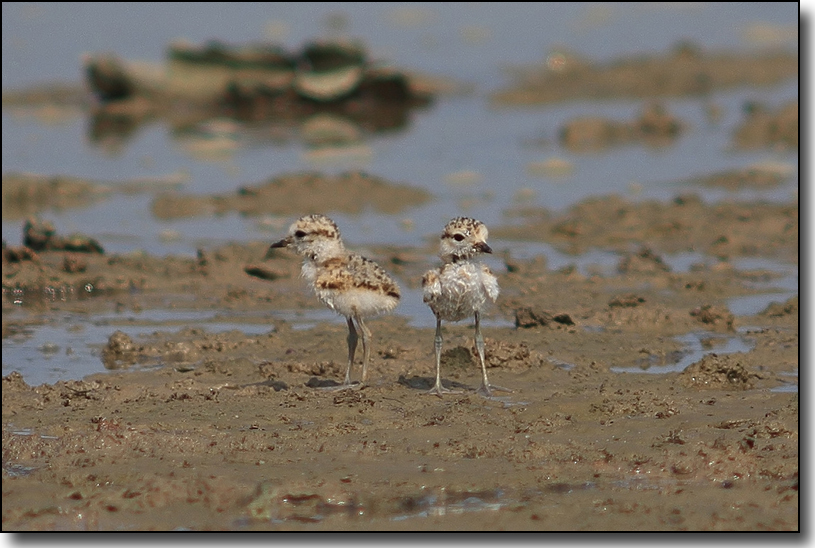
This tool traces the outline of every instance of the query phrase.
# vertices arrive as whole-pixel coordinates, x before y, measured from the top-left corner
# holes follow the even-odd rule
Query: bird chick
[[[348,362],[344,383],[336,388],[341,389],[352,387],[350,374],[354,359],[358,340],[361,333],[363,356],[363,366],[360,386],[365,384],[373,337],[364,322],[365,318],[393,310],[400,300],[400,289],[391,277],[375,262],[345,249],[338,227],[331,219],[323,215],[315,214],[302,217],[290,226],[286,237],[272,244],[269,248],[290,248],[304,258],[301,273],[322,303],[339,314],[345,316],[349,331],[347,339],[348,349]]]
[[[499,290],[497,279],[487,266],[477,261],[478,256],[493,251],[487,243],[488,228],[480,221],[466,217],[458,217],[451,220],[445,227],[440,239],[440,256],[443,262],[442,267],[426,272],[422,280],[423,300],[431,309],[436,317],[435,349],[436,365],[436,382],[430,393],[438,395],[455,392],[442,387],[440,375],[441,350],[443,342],[441,327],[442,320],[457,321],[473,316],[475,321],[475,342],[482,370],[482,382],[478,392],[487,396],[492,396],[492,389],[508,390],[489,384],[486,369],[484,343],[480,326],[480,318],[489,301],[493,302],[498,298]]]

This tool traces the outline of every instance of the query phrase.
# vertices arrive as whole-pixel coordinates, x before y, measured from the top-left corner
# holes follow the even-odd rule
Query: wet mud
[[[599,195],[563,211],[518,207],[489,229],[501,294],[483,320],[490,382],[513,390],[488,399],[474,393],[480,381],[470,322],[444,325],[443,384],[461,392],[440,397],[426,394],[434,380],[432,312],[422,327],[397,311],[367,322],[375,340],[366,387],[329,391],[344,375],[346,326],[340,317],[318,316],[307,329],[296,318],[325,311],[303,285],[298,257],[282,250],[266,255],[271,240],[200,248],[194,257],[111,254],[98,245],[92,226],[75,235],[61,235],[35,217],[54,208],[85,207],[120,189],[104,182],[3,174],[3,220],[29,224],[22,242],[2,242],[2,337],[25,337],[36,326],[67,311],[85,319],[115,313],[106,343],[94,352],[107,371],[78,380],[31,386],[15,371],[2,378],[2,522],[4,530],[677,530],[799,530],[799,298],[782,291],[758,311],[745,313],[729,305],[736,299],[768,294],[783,275],[774,269],[743,266],[745,258],[798,265],[798,200],[785,203],[726,201],[712,205],[687,192],[665,202]],[[706,52],[683,43],[663,56],[621,59],[603,66],[561,51],[538,67],[515,70],[516,85],[493,96],[495,105],[535,104],[579,98],[699,96],[735,86],[773,84],[798,75],[798,56],[784,53],[742,55]],[[83,108],[91,117],[91,142],[124,141],[141,125],[166,114],[176,138],[209,131],[212,113],[228,113],[236,121],[271,119],[283,100],[296,101],[304,111],[278,135],[309,134],[300,124],[313,122],[313,144],[358,142],[364,132],[403,127],[407,110],[350,119],[365,86],[332,106],[260,87],[244,69],[214,68],[236,79],[229,98],[181,120],[150,102],[150,87],[123,99],[115,62],[96,74],[108,95],[102,107],[70,85],[2,95],[4,107],[46,103]],[[155,193],[153,215],[164,220],[234,211],[275,216],[280,224],[311,211],[354,213],[360,206],[387,213],[432,199],[420,190],[362,173],[281,175],[230,194],[194,196],[139,182],[131,191]],[[654,107],[632,122],[593,120],[563,129],[577,150],[674,138],[686,125]],[[405,288],[402,307],[417,299],[422,273],[437,263],[435,242],[417,239],[415,246],[348,246],[379,262]],[[797,146],[797,103],[794,108],[750,106],[734,136],[734,148]],[[600,249],[618,254],[618,263],[609,269],[551,268],[543,256],[520,258],[512,249],[517,242],[544,242],[569,255]],[[125,331],[146,322],[130,316],[145,309],[216,313],[234,323],[267,321],[262,332],[214,330],[204,322],[174,319],[147,323],[156,329],[138,337]],[[781,184],[786,172],[765,168],[694,176],[701,188],[761,188]],[[669,256],[689,252],[704,257],[687,268],[673,268]],[[172,61],[199,65],[218,48]]]
[[[737,269],[730,259],[758,255],[797,261],[797,204],[706,205],[687,196],[669,203],[634,203],[612,196],[580,203],[563,218],[522,217],[519,226],[494,228],[494,249],[504,266],[498,273],[502,292],[484,327],[490,381],[514,390],[488,399],[474,393],[480,380],[470,324],[446,324],[442,374],[445,385],[462,391],[439,398],[425,393],[434,382],[433,328],[414,327],[398,313],[369,321],[375,343],[368,386],[344,391],[324,390],[343,380],[345,325],[341,318],[320,321],[308,330],[269,312],[277,310],[321,310],[299,277],[298,257],[279,251],[264,260],[268,241],[200,250],[196,258],[161,257],[7,246],[3,261],[3,337],[26,332],[28,317],[69,309],[78,314],[122,311],[121,327],[114,326],[99,356],[110,373],[30,387],[17,372],[3,377],[3,527],[9,530],[95,529],[400,530],[405,529],[592,530],[798,530],[798,394],[796,388],[798,365],[798,299],[781,298],[753,316],[733,314],[726,300],[762,292],[779,274],[764,269]],[[125,335],[127,312],[153,308],[218,311],[222,314],[268,313],[268,330],[252,336],[239,329],[220,333],[188,322],[168,322],[141,338]],[[550,270],[543,258],[513,258],[511,239],[532,235],[577,250],[600,246],[621,252],[615,272],[586,275],[573,267]],[[411,248],[380,247],[365,250],[408,288],[417,288],[422,272],[435,261],[431,242]],[[661,256],[692,245],[721,259],[675,272]],[[671,369],[690,352],[681,337],[695,333],[706,352],[682,370]],[[721,352],[732,339],[743,341],[747,351]]]
[[[753,102],[744,105],[744,118],[741,124],[733,131],[733,147],[739,149],[773,148],[780,149],[797,149],[799,144],[799,112],[798,101],[794,101],[776,108]]]
[[[500,238],[547,242],[570,253],[581,253],[593,248],[611,249],[622,252],[628,251],[639,242],[647,242],[647,246],[663,253],[676,253],[684,251],[695,251],[723,259],[748,256],[772,257],[787,262],[797,262],[798,250],[798,200],[787,204],[731,201],[709,206],[697,194],[679,194],[670,203],[651,200],[632,202],[620,196],[606,196],[588,199],[577,204],[564,213],[550,211],[543,208],[519,208],[513,213],[521,219],[516,226],[504,225],[491,228],[491,234]],[[738,172],[733,178],[739,180]]]
[[[669,146],[682,134],[685,124],[674,116],[660,103],[652,103],[645,106],[639,116],[631,122],[624,122],[596,117],[581,117],[570,121],[560,128],[559,141],[564,148],[574,152],[594,152],[615,146],[633,143],[642,142],[652,147]]]
[[[491,98],[496,106],[506,106],[543,104],[581,99],[640,98],[693,96],[705,98],[711,92],[743,86],[768,86],[796,77],[798,73],[798,56],[785,51],[768,51],[756,53],[737,53],[717,51],[705,51],[693,42],[681,42],[662,55],[629,56],[599,63],[567,51],[553,51],[539,65],[516,67],[507,72],[513,81],[505,88],[493,94]]]
[[[50,176],[28,173],[4,173],[2,177],[2,215],[4,220],[12,221],[50,210],[56,211],[87,208],[116,194],[158,193],[180,188],[187,178],[180,173],[158,178],[150,178],[112,182],[99,181],[67,176]]]
[[[163,193],[156,197],[151,208],[155,217],[163,220],[236,211],[245,215],[274,214],[290,214],[295,211],[307,214],[328,211],[351,213],[359,213],[368,207],[384,213],[397,213],[405,209],[430,201],[431,195],[425,191],[405,184],[392,183],[364,172],[357,171],[328,176],[316,172],[296,173],[279,176],[259,185],[247,185],[230,194],[213,196],[199,196],[180,193]]]

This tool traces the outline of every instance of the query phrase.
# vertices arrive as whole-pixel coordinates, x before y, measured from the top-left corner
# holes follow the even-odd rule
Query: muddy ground
[[[17,372],[2,378],[3,530],[104,529],[477,530],[798,530],[799,400],[797,391],[772,390],[798,384],[798,298],[780,299],[755,316],[736,316],[726,308],[728,298],[765,292],[779,274],[766,270],[738,270],[732,259],[756,256],[797,264],[798,204],[736,203],[710,206],[688,194],[667,203],[634,203],[618,197],[592,198],[561,214],[536,209],[512,213],[514,222],[491,228],[502,294],[486,318],[493,324],[485,329],[490,381],[515,390],[489,399],[474,394],[480,380],[468,322],[444,326],[443,382],[462,391],[439,398],[425,393],[433,380],[433,329],[413,327],[398,313],[369,321],[375,344],[368,386],[339,392],[319,389],[340,382],[345,367],[345,323],[340,317],[303,330],[269,314],[269,332],[258,336],[237,330],[218,334],[198,325],[173,323],[137,341],[112,326],[110,341],[98,356],[111,371],[81,380],[29,387]],[[219,310],[223,314],[321,308],[299,278],[299,258],[283,250],[264,260],[269,241],[199,250],[197,258],[111,255],[93,246],[69,247],[77,242],[93,242],[92,234],[64,238],[41,228],[30,233],[29,248],[11,242],[3,251],[3,337],[23,332],[51,311],[68,310],[88,314],[156,308]],[[550,270],[542,257],[522,260],[512,256],[512,240],[518,238],[546,241],[568,252],[597,247],[619,251],[620,261],[613,273],[583,274],[573,267]],[[392,272],[405,289],[417,289],[422,272],[435,263],[435,241],[417,242],[417,247],[359,249]],[[680,373],[648,373],[649,368],[675,364],[688,350],[674,337],[699,331],[708,354]],[[674,273],[660,255],[693,248],[717,259]],[[752,348],[749,352],[715,353],[731,337],[742,337]],[[369,179],[349,176],[343,184],[368,188]],[[275,191],[297,193],[296,185],[279,185]]]
[[[440,397],[426,394],[434,376],[433,329],[413,327],[400,312],[368,321],[375,343],[367,386],[345,391],[322,390],[343,380],[346,326],[340,317],[305,330],[276,312],[322,310],[299,277],[299,259],[284,250],[264,259],[270,241],[198,249],[197,257],[158,257],[141,253],[107,254],[88,226],[82,235],[63,235],[33,218],[24,241],[2,243],[2,335],[20,337],[59,311],[84,315],[122,313],[98,359],[110,370],[81,380],[29,386],[17,372],[2,378],[2,525],[4,530],[516,530],[798,530],[799,506],[798,297],[783,296],[753,316],[736,315],[726,307],[730,298],[767,293],[780,274],[774,270],[737,268],[737,259],[756,257],[787,265],[798,265],[798,200],[783,204],[726,200],[710,206],[686,188],[766,188],[781,184],[789,173],[773,165],[676,181],[684,190],[666,203],[600,195],[560,212],[530,207],[507,212],[505,224],[489,227],[502,294],[485,319],[490,382],[514,390],[488,399],[474,393],[480,381],[469,322],[444,325],[443,381],[461,392]],[[362,207],[388,213],[433,199],[418,189],[368,174],[277,174],[228,194],[195,196],[174,191],[179,180],[120,183],[3,173],[3,222],[19,222],[52,208],[85,207],[118,192],[153,192],[152,212],[159,220],[234,212],[266,216],[279,237],[292,219],[310,212],[356,212]],[[685,42],[663,55],[595,63],[566,52],[554,52],[539,66],[513,69],[514,83],[491,97],[497,106],[537,104],[582,98],[705,97],[714,90],[775,84],[798,74],[798,56],[784,53],[737,55],[703,51]],[[633,142],[664,146],[688,127],[657,103],[647,103],[633,122],[580,117],[559,128],[563,147],[589,151]],[[732,135],[732,148],[786,149],[798,146],[798,104],[744,106],[744,119]],[[167,321],[151,335],[136,339],[127,336],[128,312],[150,309],[214,311],[236,323],[249,314],[268,318],[267,333],[214,332],[194,322]],[[436,241],[418,239],[414,247],[350,247],[380,262],[403,286],[405,300],[418,299],[421,274],[436,263]],[[517,241],[543,241],[568,254],[597,249],[619,253],[616,268],[585,273],[573,266],[552,270],[543,257],[521,259],[512,252]],[[88,106],[88,95],[70,86],[3,94],[3,106]],[[681,372],[653,373],[676,364],[690,351],[678,337],[696,333],[706,353]],[[693,251],[708,259],[680,272],[671,270],[665,255]],[[742,339],[749,351],[724,353],[733,339]],[[114,129],[123,141],[138,122]],[[714,122],[719,108],[710,103],[707,110]]]
[[[572,101],[576,98],[593,99],[675,97],[683,96],[704,97],[714,91],[742,86],[769,86],[798,75],[798,55],[793,52],[778,50],[748,52],[708,51],[692,41],[681,41],[664,53],[634,56],[627,55],[604,62],[597,62],[570,51],[561,49],[550,52],[542,62],[533,65],[512,67],[505,71],[511,79],[510,84],[490,96],[495,105],[510,106]]]

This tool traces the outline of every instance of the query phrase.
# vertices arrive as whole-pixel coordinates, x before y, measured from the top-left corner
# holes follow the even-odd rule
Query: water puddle
[[[761,287],[771,286],[790,291],[794,290],[798,291],[798,265],[793,264],[779,263],[769,259],[758,257],[749,257],[745,258],[734,259],[733,264],[736,269],[741,271],[762,270],[766,270],[774,273],[780,275],[780,278],[773,279],[768,282],[760,282],[755,285]]]
[[[521,406],[526,406],[530,404],[530,401],[525,401],[515,400],[510,396],[494,396],[487,397],[488,400],[498,402],[502,404],[504,409]]]
[[[6,475],[7,474],[9,478],[22,477],[29,475],[38,469],[37,467],[24,466],[20,464],[14,463],[5,463],[1,466]]]
[[[88,375],[105,371],[99,354],[112,332],[111,327],[94,325],[87,322],[78,322],[69,318],[63,318],[53,324],[37,326],[27,332],[23,341],[20,337],[11,337],[3,340],[3,352],[2,375],[7,375],[13,371],[19,372],[27,383],[32,386],[47,383],[51,384],[61,380],[79,380]],[[155,330],[155,326],[142,326],[126,330],[130,336],[145,335]]]
[[[548,361],[558,367],[566,371],[572,370],[575,366],[574,364],[561,360],[554,358],[548,358]]]
[[[525,242],[498,240],[494,246],[495,250],[506,249],[511,249],[511,258],[519,260],[529,260],[539,256],[545,257],[547,270],[555,271],[573,266],[581,274],[585,276],[597,275],[606,276],[614,275],[621,257],[619,253],[597,249],[593,249],[579,255],[572,255],[562,252],[550,244],[539,242]]]
[[[464,492],[460,493],[444,492],[437,494],[430,494],[414,497],[405,497],[397,503],[404,512],[390,518],[393,521],[402,521],[413,518],[420,518],[460,514],[467,512],[496,511],[517,503],[501,489],[473,492]]]
[[[765,294],[752,295],[732,298],[727,301],[727,306],[731,313],[737,316],[750,316],[758,314],[765,310],[772,302],[783,303],[792,297],[796,296],[798,292],[794,292],[777,292]]]
[[[52,286],[45,286],[38,290],[27,290],[18,287],[14,288],[3,287],[2,292],[2,298],[7,303],[19,306],[59,302],[80,301],[103,294],[91,283],[87,283],[80,288],[66,285]]]
[[[710,353],[715,353],[719,355],[741,352],[745,353],[751,351],[754,347],[754,343],[745,335],[756,328],[746,326],[738,329],[739,334],[732,336],[702,331],[690,333],[676,337],[674,339],[684,344],[684,349],[662,356],[653,355],[640,359],[637,365],[625,367],[610,367],[611,371],[617,373],[636,373],[655,374],[678,373],[683,371],[690,365],[699,361],[706,355]],[[779,380],[785,384],[769,389],[773,392],[783,392],[798,393],[798,376],[797,371],[793,373],[778,373]]]
[[[770,389],[771,392],[782,393],[799,393],[799,388],[797,383],[793,384],[794,383],[784,384]]]
[[[466,491],[454,491],[443,488],[425,490],[424,486],[419,493],[386,500],[372,500],[363,496],[345,493],[337,496],[327,496],[314,492],[288,493],[269,486],[261,485],[254,499],[248,506],[250,517],[239,520],[236,524],[239,528],[247,526],[252,519],[278,524],[289,522],[319,523],[332,516],[345,516],[350,519],[360,518],[368,514],[369,508],[376,508],[378,515],[388,516],[389,521],[402,522],[417,518],[441,517],[469,513],[519,510],[533,505],[537,506],[556,506],[558,498],[601,488],[596,482],[587,481],[574,483],[556,482],[532,488],[518,489],[500,488]],[[612,482],[613,488],[636,491],[652,491],[689,483],[668,478],[652,478],[635,475]]]
[[[741,335],[730,336],[703,331],[690,333],[676,337],[674,339],[684,344],[684,348],[680,351],[663,356],[649,356],[640,360],[637,365],[626,367],[611,367],[610,370],[617,373],[639,373],[656,374],[677,373],[682,371],[692,364],[702,359],[705,355],[714,351],[718,354],[726,354],[738,352],[749,352],[754,346],[752,342]]]
[[[744,258],[735,260],[733,264],[740,271],[758,271],[765,270],[776,275],[770,279],[760,279],[753,281],[746,281],[744,286],[757,289],[767,290],[767,293],[732,298],[727,301],[728,309],[737,316],[746,316],[758,314],[767,308],[771,303],[776,302],[782,303],[799,293],[798,265],[782,264],[764,258]]]
[[[784,383],[776,387],[770,389],[771,392],[788,393],[799,393],[799,377],[797,369],[795,372],[787,373],[778,373],[778,379]]]
[[[317,307],[306,310],[280,310],[247,313],[175,308],[154,308],[134,312],[95,316],[80,313],[56,312],[27,317],[21,326],[13,325],[17,330],[3,340],[3,376],[16,369],[32,385],[79,379],[91,374],[106,371],[99,357],[111,334],[118,328],[134,339],[173,327],[201,326],[211,332],[241,331],[249,336],[269,333],[277,321],[284,321],[296,330],[312,329],[322,322],[342,322],[341,318],[326,308]],[[630,366],[611,367],[613,372],[632,372],[658,374],[680,372],[712,350],[718,353],[748,352],[753,345],[741,335],[729,336],[704,332],[686,334],[677,338],[686,348],[666,356],[649,356]],[[779,275],[745,282],[748,286],[768,291],[760,294],[736,297],[727,301],[728,309],[737,316],[757,315],[773,302],[783,302],[798,293],[798,267],[760,258],[736,259],[733,266],[744,271],[768,271]],[[572,266],[586,275],[613,274],[619,261],[620,254],[596,250],[577,256],[565,255],[546,243],[513,243],[513,256],[523,259],[545,255],[548,270]],[[31,305],[59,302],[82,301],[99,293],[90,285],[78,291],[67,287],[47,287],[40,291],[4,289],[3,299],[24,309]],[[402,283],[402,300],[394,314],[407,318],[410,327],[435,328],[435,317],[423,302],[421,289]],[[665,260],[674,271],[687,271],[695,264],[705,261],[705,257],[696,253],[665,255]],[[493,310],[482,318],[484,328],[512,328],[515,322]],[[507,269],[500,257],[489,257],[488,265],[497,272]],[[457,323],[470,328],[474,322],[470,319]],[[790,387],[777,390],[797,391],[797,382]],[[559,367],[570,368],[572,364],[556,363]],[[141,366],[154,367],[160,363],[148,363]],[[587,326],[588,331],[604,328]]]
[[[11,434],[19,436],[32,436],[36,433],[32,429],[28,428],[22,428],[18,429],[11,429]],[[57,439],[59,437],[41,434],[38,436],[42,439]],[[10,427],[13,428],[13,426]]]
[[[259,335],[270,332],[277,321],[284,321],[297,331],[311,329],[324,322],[342,322],[342,318],[327,308],[242,313],[205,310],[186,310],[182,308],[155,308],[101,316],[67,312],[27,316],[17,331],[3,340],[3,357],[2,374],[6,375],[15,370],[22,374],[27,383],[36,385],[64,380],[78,380],[88,375],[106,371],[101,360],[101,352],[113,332],[119,329],[135,340],[157,331],[194,326],[216,333],[238,330],[248,336]],[[409,318],[411,326],[427,328],[435,326],[435,318],[429,308],[422,302],[421,289],[403,289],[403,300],[397,312]],[[80,298],[74,292],[47,292],[42,295],[10,291],[6,297],[21,306],[32,303],[33,298],[69,302]],[[487,315],[481,323],[485,328],[513,326],[512,322],[501,317]],[[160,363],[144,363],[140,367],[155,367]]]
[[[101,353],[113,332],[119,330],[136,339],[177,326],[200,326],[212,332],[225,332],[237,330],[250,336],[268,333],[273,327],[275,320],[268,315],[244,315],[226,316],[210,312],[156,309],[126,315],[94,316],[70,313],[50,314],[39,323],[25,325],[21,330],[3,340],[2,376],[8,375],[12,371],[18,371],[29,385],[51,384],[61,380],[79,380],[89,375],[107,371],[101,359]],[[159,361],[140,363],[139,368],[160,367]],[[295,319],[296,313],[282,314],[279,319]],[[300,322],[292,321],[292,325],[300,327]]]

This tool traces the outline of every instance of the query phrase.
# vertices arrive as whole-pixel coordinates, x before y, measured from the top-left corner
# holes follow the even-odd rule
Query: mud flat
[[[224,195],[198,196],[179,193],[162,193],[153,201],[152,210],[155,217],[163,220],[200,215],[221,214],[231,211],[237,211],[244,215],[315,213],[326,210],[359,213],[368,206],[385,213],[397,213],[409,207],[425,203],[431,199],[431,195],[425,191],[402,184],[393,183],[364,172],[355,171],[329,176],[316,172],[293,173],[276,177],[257,185],[249,185],[242,187],[236,192]]]
[[[538,65],[514,67],[508,71],[512,83],[492,95],[492,103],[497,106],[517,106],[572,101],[577,98],[590,99],[673,97],[688,96],[704,97],[712,92],[742,86],[770,86],[795,77],[798,73],[798,55],[780,49],[751,53],[719,51],[705,51],[698,45],[685,41],[677,44],[669,51],[661,55],[626,56],[601,64],[567,51],[553,51]]]
[[[750,316],[730,311],[730,299],[766,293],[780,274],[772,270],[736,267],[736,259],[758,256],[797,265],[797,204],[706,204],[685,195],[670,202],[631,202],[614,196],[585,201],[564,214],[530,210],[518,222],[492,230],[502,292],[484,327],[491,381],[515,391],[489,400],[474,394],[480,376],[472,350],[472,326],[446,325],[442,378],[464,392],[439,398],[424,393],[433,381],[433,328],[417,327],[399,313],[369,321],[375,338],[368,387],[338,393],[314,388],[342,379],[345,325],[340,317],[303,330],[289,320],[268,315],[268,331],[251,335],[239,329],[217,333],[193,322],[168,321],[142,337],[126,335],[127,311],[158,308],[239,313],[321,309],[302,284],[297,257],[281,252],[264,261],[268,241],[200,250],[197,257],[159,257],[6,245],[3,251],[3,336],[20,333],[39,318],[65,310],[90,317],[101,312],[124,311],[121,326],[111,326],[109,340],[98,356],[110,370],[81,380],[29,386],[18,372],[2,377],[3,530],[104,529],[465,530],[798,530],[799,492],[798,297],[781,297]],[[519,238],[549,242],[575,251],[598,247],[620,253],[613,273],[592,274],[570,267],[551,270],[543,257],[516,258],[510,242]],[[404,288],[416,288],[435,251],[429,245],[368,248],[365,252],[395,274]],[[712,259],[683,270],[672,270],[664,256],[690,246]],[[63,288],[62,300],[47,289]]]
[[[758,256],[775,258],[787,262],[797,263],[798,251],[798,201],[782,204],[775,203],[727,201],[714,205],[706,205],[697,194],[680,194],[668,203],[652,200],[632,202],[620,196],[612,195],[586,199],[564,212],[554,212],[541,208],[519,208],[514,214],[524,219],[516,225],[497,226],[490,231],[495,237],[519,240],[548,242],[571,253],[581,253],[591,248],[601,248],[624,252],[640,242],[663,253],[693,251],[725,259],[733,257]],[[737,173],[724,178],[738,181],[741,175]],[[698,182],[717,181],[710,176]]]

